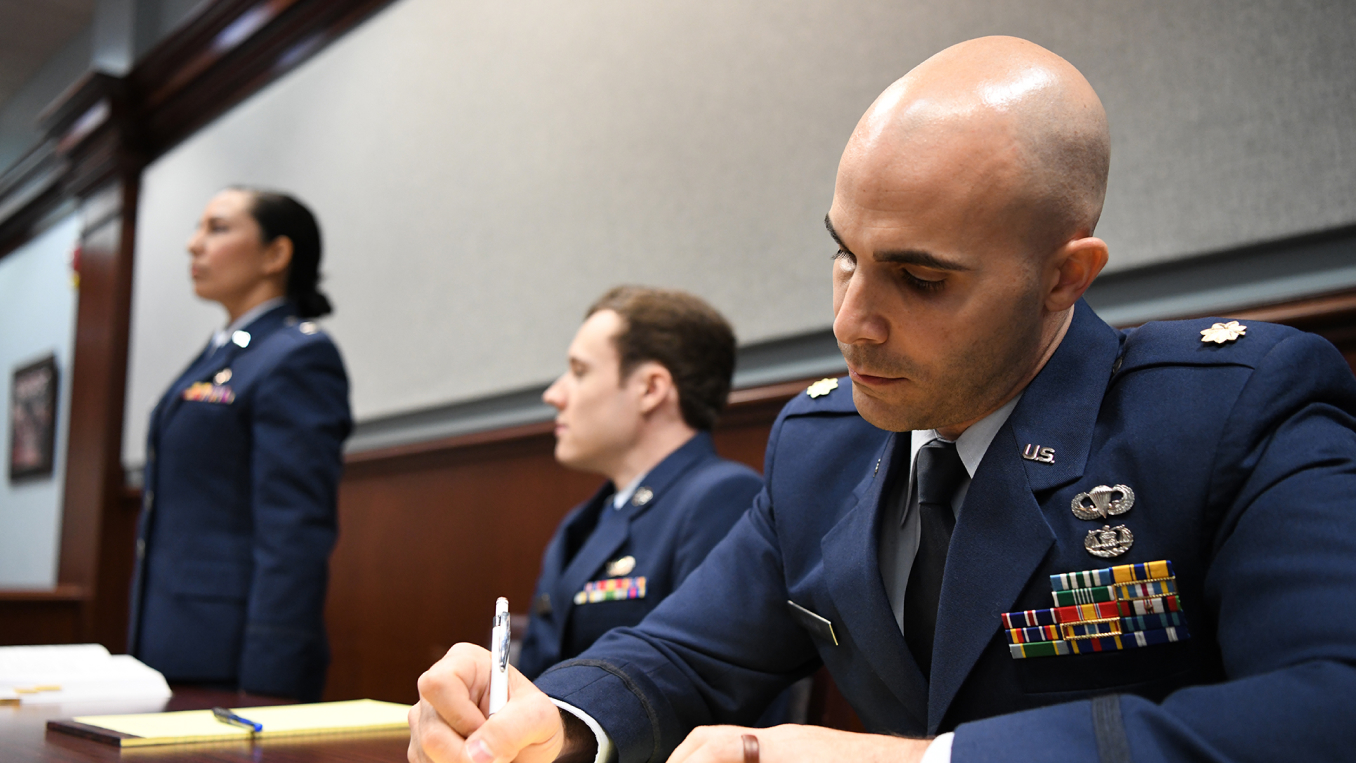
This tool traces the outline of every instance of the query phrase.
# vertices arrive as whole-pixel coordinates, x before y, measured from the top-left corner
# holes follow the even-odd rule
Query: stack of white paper
[[[149,700],[170,698],[171,692],[163,676],[157,671],[128,655],[111,655],[101,644],[0,647],[0,703],[54,704],[127,699]]]

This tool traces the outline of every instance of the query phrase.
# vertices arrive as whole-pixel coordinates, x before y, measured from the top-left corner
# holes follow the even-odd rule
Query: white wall
[[[0,588],[51,587],[56,581],[70,404],[69,396],[77,298],[69,270],[70,255],[79,238],[80,224],[76,215],[70,215],[19,249],[0,259],[0,400],[5,401],[0,414],[3,459],[0,463]],[[60,384],[54,473],[51,477],[31,478],[12,483],[8,480],[11,387],[14,370],[51,354],[56,354]]]
[[[829,326],[829,241],[822,228],[838,156],[856,120],[880,89],[929,55],[954,42],[991,32],[1025,36],[1064,55],[1087,75],[1107,105],[1113,132],[1112,180],[1101,230],[1113,249],[1113,270],[1356,222],[1356,69],[1348,45],[1356,33],[1356,6],[1348,0],[1185,0],[1169,4],[1146,0],[963,0],[917,3],[714,0],[473,2],[469,0],[402,0],[161,158],[145,173],[139,225],[125,459],[140,464],[147,414],[162,389],[221,321],[221,312],[190,297],[183,243],[206,198],[230,181],[276,186],[294,191],[318,209],[327,239],[326,283],[338,311],[327,323],[349,361],[355,412],[361,420],[531,386],[553,378],[583,308],[605,288],[621,281],[665,284],[697,291],[730,316],[745,343]]]

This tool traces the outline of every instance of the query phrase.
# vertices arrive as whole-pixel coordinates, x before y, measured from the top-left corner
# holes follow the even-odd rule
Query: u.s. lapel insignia
[[[1215,323],[1209,328],[1201,331],[1203,343],[1211,343],[1222,344],[1234,341],[1245,335],[1247,327],[1235,320],[1227,323]]]
[[[215,384],[223,385],[230,381],[233,374],[231,368],[225,368],[218,372],[214,377]]]
[[[1113,527],[1105,524],[1099,529],[1089,531],[1084,542],[1086,550],[1091,554],[1100,558],[1113,558],[1124,554],[1130,549],[1134,541],[1133,533],[1123,524]]]
[[[610,577],[617,577],[627,575],[634,570],[636,563],[635,557],[630,554],[610,562],[606,566],[606,574]]]
[[[636,490],[632,498],[631,503],[635,506],[639,507],[644,506],[650,502],[654,495],[653,491],[648,487],[642,486]]]
[[[1075,496],[1071,503],[1071,510],[1077,518],[1084,520],[1096,520],[1124,514],[1133,507],[1135,498],[1133,490],[1126,485],[1118,484],[1113,487],[1099,485],[1086,492],[1082,492]]]
[[[318,330],[317,326],[314,322],[306,321],[299,324],[298,329],[304,334],[310,335],[315,334]]]
[[[1051,464],[1055,463],[1055,450],[1051,447],[1044,447],[1034,444],[1027,444],[1021,454],[1024,459],[1040,463]]]
[[[250,333],[242,330],[237,330],[232,334],[231,341],[242,349],[248,346],[252,338]]]
[[[839,386],[837,378],[824,378],[810,385],[806,391],[807,395],[812,398],[817,398],[828,394],[834,390]]]

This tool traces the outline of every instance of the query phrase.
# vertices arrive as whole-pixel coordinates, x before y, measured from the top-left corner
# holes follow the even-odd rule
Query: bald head
[[[1069,63],[1029,41],[992,36],[959,44],[932,57],[887,89],[860,120],[842,156],[827,224],[839,248],[834,260],[834,331],[854,382],[853,397],[859,412],[874,425],[896,431],[934,429],[950,439],[1018,394],[1051,356],[1071,321],[1075,305],[1108,260],[1106,243],[1092,235],[1104,198],[1109,155],[1106,118],[1098,98],[1084,78]]]
[[[1091,235],[1100,215],[1105,194],[1110,148],[1105,111],[1088,81],[1067,61],[1034,43],[1011,37],[987,37],[960,43],[936,54],[887,88],[860,120],[845,151],[839,172],[839,191],[847,182],[868,193],[921,185],[984,218],[1015,226],[1036,251],[1053,249],[1068,239]]]

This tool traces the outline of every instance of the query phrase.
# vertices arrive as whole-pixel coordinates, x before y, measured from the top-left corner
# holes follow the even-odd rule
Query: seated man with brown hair
[[[608,478],[591,499],[571,510],[546,549],[518,668],[533,679],[556,662],[578,655],[612,627],[635,625],[688,576],[739,518],[762,487],[762,479],[751,468],[717,457],[709,432],[727,401],[735,360],[735,337],[726,320],[703,300],[681,291],[625,286],[610,290],[591,306],[568,351],[568,369],[544,392],[543,399],[557,409],[555,457],[562,465]]]

